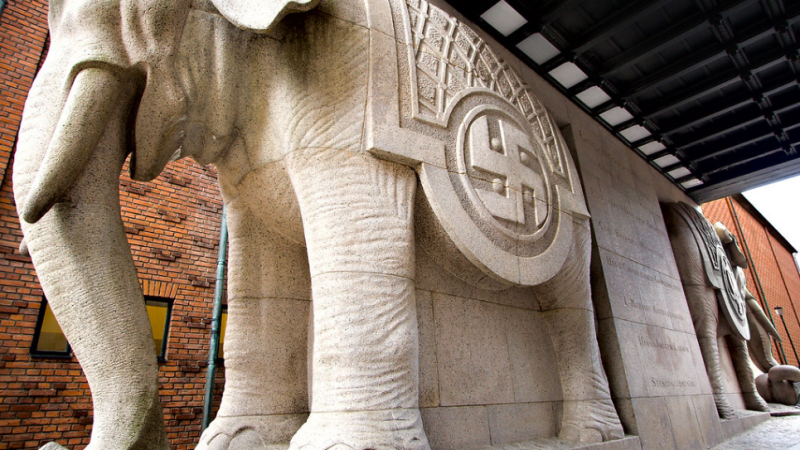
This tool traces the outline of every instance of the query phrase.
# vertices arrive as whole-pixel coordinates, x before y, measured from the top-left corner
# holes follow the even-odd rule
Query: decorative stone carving
[[[519,78],[472,30],[424,1],[377,0],[321,3],[322,11],[308,11],[317,2],[228,0],[184,2],[130,0],[103,2],[102,18],[70,1],[52,3],[53,44],[26,106],[15,165],[15,193],[25,238],[48,299],[86,373],[94,395],[95,419],[90,448],[168,448],[157,395],[155,362],[141,292],[126,244],[117,202],[118,174],[130,149],[134,179],[155,178],[170,158],[191,156],[202,163],[216,163],[230,229],[226,385],[218,416],[202,437],[198,449],[269,449],[289,443],[291,450],[364,449],[429,449],[418,406],[418,337],[415,307],[415,245],[424,246],[441,265],[472,286],[498,290],[513,286],[532,286],[551,335],[564,398],[561,439],[594,442],[623,437],[600,359],[589,287],[590,230],[579,179],[563,140],[545,110]],[[112,68],[84,55],[83,41],[105,33],[115,36],[107,50],[121,61]],[[164,40],[159,31],[173,25]]]
[[[742,269],[747,267],[747,262],[735,238],[722,223],[711,225],[699,211],[684,203],[663,204],[664,217],[686,297],[720,418],[734,418],[733,409],[723,391],[718,343],[718,337],[726,336],[737,377],[747,408],[752,410],[766,411],[766,405],[755,389],[754,379],[749,362],[747,342],[751,337],[748,317],[763,327],[767,325],[777,335],[755,299],[746,287],[746,279]],[[753,336],[760,344],[763,335]]]
[[[410,73],[412,80],[412,104],[414,118],[445,127],[455,105],[464,97],[475,92],[487,91],[497,94],[514,106],[530,124],[536,139],[554,162],[553,172],[565,178],[565,146],[544,107],[515,72],[472,29],[423,0],[409,0],[406,39],[414,44],[409,47],[410,64],[417,66]]]

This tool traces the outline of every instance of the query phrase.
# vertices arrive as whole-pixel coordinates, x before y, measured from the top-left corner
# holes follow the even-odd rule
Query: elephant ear
[[[238,27],[257,32],[267,32],[287,14],[295,12],[302,12],[310,10],[317,6],[320,0],[295,0],[291,1],[279,0],[212,0],[213,4],[224,17]]]

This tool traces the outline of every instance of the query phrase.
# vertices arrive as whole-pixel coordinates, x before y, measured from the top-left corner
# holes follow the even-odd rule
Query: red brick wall
[[[87,383],[76,360],[31,357],[30,348],[42,299],[42,292],[29,259],[17,252],[21,237],[12,191],[13,150],[25,97],[46,49],[47,33],[46,21],[47,5],[45,1],[17,1],[9,2],[0,20],[0,76],[3,82],[0,92],[0,449],[37,448],[53,439],[76,450],[88,444],[92,419],[92,405]],[[161,396],[169,438],[175,450],[192,449],[199,437],[216,263],[221,205],[214,167],[201,167],[189,160],[169,164],[166,171],[153,183],[132,182],[127,176],[121,176],[121,200],[126,229],[145,294],[174,299],[168,338],[166,362],[160,364]],[[217,404],[224,374],[220,372],[217,381]]]
[[[735,234],[743,248],[741,233],[738,228],[731,207],[734,207],[749,248],[752,259],[763,289],[763,296],[759,289],[752,268],[746,271],[749,290],[755,295],[766,312],[765,298],[777,329],[783,340],[783,349],[789,364],[797,365],[798,363],[782,322],[774,311],[775,307],[782,306],[786,327],[796,347],[800,342],[800,322],[797,317],[800,309],[800,275],[789,251],[779,240],[735,199],[736,198],[718,200],[702,205],[705,216],[713,223],[718,221],[724,223],[729,230]],[[777,346],[773,346],[774,356],[780,362],[785,362]]]
[[[0,91],[0,184],[3,181],[15,142],[25,100],[40,62],[48,33],[47,24],[47,0],[30,0],[28,1],[12,1],[7,4],[0,19],[0,80],[2,84]]]

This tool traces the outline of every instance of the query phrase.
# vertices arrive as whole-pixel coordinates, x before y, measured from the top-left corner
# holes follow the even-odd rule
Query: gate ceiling
[[[452,0],[451,5],[486,31],[698,202],[708,201],[800,173],[800,86],[800,40],[800,0],[509,0]]]

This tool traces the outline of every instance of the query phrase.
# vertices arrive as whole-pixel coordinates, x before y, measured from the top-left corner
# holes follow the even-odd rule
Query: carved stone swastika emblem
[[[718,299],[722,304],[721,307],[723,314],[736,333],[741,333],[745,339],[749,338],[745,299],[736,278],[736,274],[733,269],[722,245],[718,244],[716,248],[718,264],[720,266],[723,285],[719,292]]]
[[[468,196],[484,218],[515,239],[530,239],[541,234],[548,225],[551,212],[551,188],[548,175],[549,163],[526,131],[524,125],[504,111],[488,106],[481,106],[474,109],[465,117],[462,128],[462,136],[457,147],[459,171]]]
[[[526,223],[524,204],[535,204],[535,222],[538,227],[544,222],[547,216],[547,200],[535,196],[548,193],[538,158],[534,153],[526,135],[511,122],[499,120],[500,137],[491,137],[487,116],[480,116],[470,126],[470,164],[471,168],[502,177],[493,179],[493,190],[477,189],[477,193],[486,207],[493,216],[522,224]]]
[[[380,21],[371,26],[387,27],[371,39],[371,71],[367,121],[364,130],[364,148],[374,156],[415,168],[424,195],[418,200],[416,217],[435,217],[435,220],[420,220],[415,231],[418,240],[435,245],[444,233],[450,240],[441,251],[456,249],[467,258],[447,269],[464,281],[489,290],[492,283],[533,286],[551,279],[560,270],[573,243],[573,225],[589,218],[576,169],[556,124],[521,76],[469,27],[424,0],[407,0],[401,27],[391,28],[391,24]],[[400,42],[405,44],[407,60],[393,58]],[[386,80],[397,78],[400,88]]]

